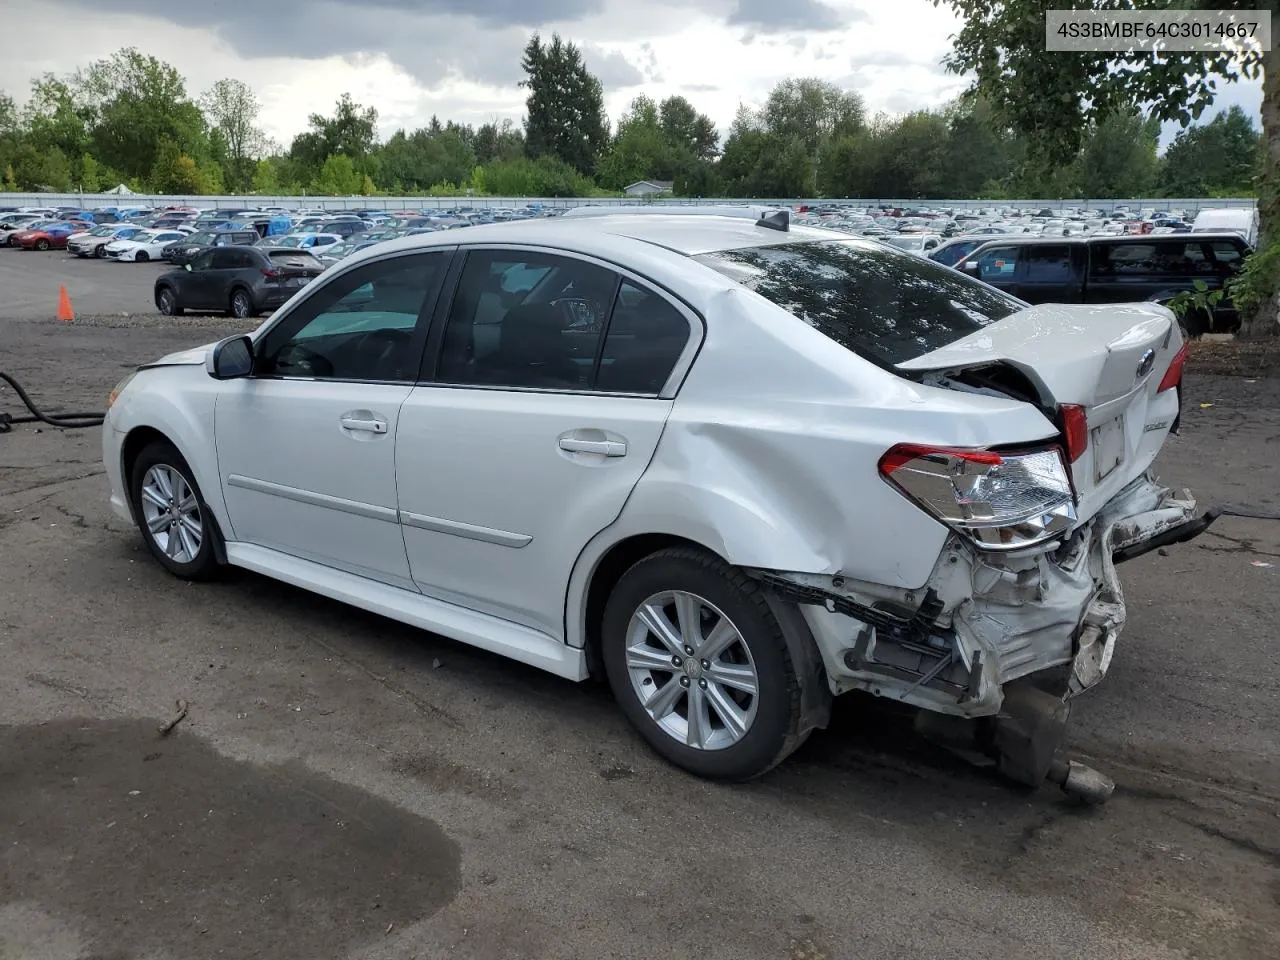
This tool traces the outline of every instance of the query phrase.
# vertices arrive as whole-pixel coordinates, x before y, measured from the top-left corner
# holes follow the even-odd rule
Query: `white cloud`
[[[379,110],[379,134],[425,125],[432,115],[472,123],[523,115],[524,92],[518,88],[520,51],[533,26],[547,34],[555,30],[583,46],[586,63],[605,81],[607,110],[614,119],[640,91],[656,98],[681,93],[726,129],[740,103],[760,103],[777,81],[789,76],[817,76],[861,92],[872,115],[938,106],[959,93],[966,83],[939,66],[959,25],[949,10],[926,0],[775,0],[661,0],[644,4],[623,0],[311,0],[298,20],[298,8],[240,0],[188,4],[171,0],[43,0],[9,16],[4,58],[0,59],[0,88],[22,99],[32,77],[46,71],[63,73],[131,44],[180,68],[193,95],[228,75],[244,80],[259,93],[267,133],[284,145],[305,128],[310,112],[328,113],[341,92]],[[1256,84],[1225,87],[1217,109],[1239,102],[1256,117],[1260,95]],[[76,24],[75,44],[51,47],[46,38],[62,35],[68,22]]]

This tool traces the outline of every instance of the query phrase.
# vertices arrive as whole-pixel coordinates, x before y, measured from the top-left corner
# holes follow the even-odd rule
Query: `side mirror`
[[[186,262],[184,265],[184,269],[188,272],[193,272],[193,267],[190,262]]]
[[[247,377],[252,373],[253,361],[253,344],[251,338],[246,335],[237,335],[225,339],[215,344],[211,349],[206,359],[206,370],[211,377],[220,380],[227,380]]]
[[[975,261],[965,261],[960,264],[959,270],[964,273],[972,277],[979,279],[981,278],[981,272],[979,264]]]

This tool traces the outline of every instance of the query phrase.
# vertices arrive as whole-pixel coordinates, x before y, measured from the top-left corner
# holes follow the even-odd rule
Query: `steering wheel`
[[[297,343],[288,343],[277,353],[274,363],[274,372],[281,375],[328,377],[333,376],[334,370],[333,363],[326,357]]]
[[[400,375],[399,364],[408,354],[407,349],[411,341],[411,334],[406,331],[391,329],[382,329],[368,332],[359,337],[353,348],[354,367],[363,374],[379,379],[394,379]]]

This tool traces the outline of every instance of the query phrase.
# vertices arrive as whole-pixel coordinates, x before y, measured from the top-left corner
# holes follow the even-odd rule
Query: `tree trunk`
[[[1262,250],[1273,244],[1280,244],[1280,38],[1275,37],[1275,27],[1279,25],[1280,17],[1273,16],[1273,49],[1263,53],[1263,92],[1261,116],[1264,156],[1263,168],[1259,190],[1259,207],[1260,223],[1258,249]],[[1280,335],[1280,277],[1276,277],[1272,296],[1250,317],[1245,318],[1239,334],[1241,338],[1256,339]]]

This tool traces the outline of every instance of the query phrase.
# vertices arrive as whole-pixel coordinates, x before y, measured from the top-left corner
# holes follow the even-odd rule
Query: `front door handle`
[[[340,422],[341,426],[347,430],[383,434],[387,433],[388,425],[386,421],[379,419],[364,419],[352,417],[341,417]]]
[[[608,440],[588,440],[562,436],[559,440],[559,448],[568,452],[591,453],[613,458],[626,456],[627,446],[625,442]]]

